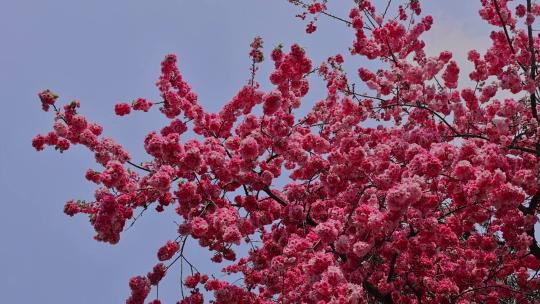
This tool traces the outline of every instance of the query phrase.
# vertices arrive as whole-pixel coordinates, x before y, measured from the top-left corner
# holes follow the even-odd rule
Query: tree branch
[[[524,214],[522,215],[535,215],[536,213],[536,209],[540,203],[540,192],[537,192],[531,199],[528,207],[521,205],[517,208]],[[528,229],[527,233],[531,238],[532,236],[532,242],[529,246],[529,250],[532,255],[536,257],[536,259],[540,260],[540,248],[536,240],[535,235],[535,230],[534,226],[529,230]]]
[[[367,279],[363,281],[363,285],[364,289],[371,295],[384,304],[392,304],[394,303],[392,299],[390,294],[385,294],[381,293],[378,289],[369,283]]]
[[[387,283],[390,283],[393,279],[395,271],[395,265],[398,257],[398,253],[396,252],[395,251],[390,262],[389,275],[388,273]]]
[[[536,74],[536,59],[533,34],[532,25],[527,25],[528,34],[528,38],[530,57],[530,79],[535,82]],[[536,95],[534,91],[531,94],[531,108],[532,116],[538,121],[538,115],[536,107],[537,104]],[[531,0],[527,0],[527,12],[531,14]]]
[[[512,40],[509,35],[508,31],[506,27],[506,24],[502,16],[499,5],[497,0],[493,0],[494,6],[496,10],[498,16],[503,28],[505,35],[507,41],[511,51],[516,56],[516,52],[513,46],[513,44]],[[517,62],[524,71],[526,71],[526,68],[516,59]]]
[[[147,172],[151,172],[152,171],[148,169],[138,165],[130,161],[127,161],[127,163],[139,169]]]
[[[274,194],[268,186],[266,186],[266,187],[262,189],[269,197],[273,199],[281,205],[283,206],[287,206],[287,203],[285,202],[280,198]]]

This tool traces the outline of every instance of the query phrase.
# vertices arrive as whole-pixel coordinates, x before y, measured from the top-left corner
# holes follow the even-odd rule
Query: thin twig
[[[143,170],[147,172],[151,172],[152,171],[148,169],[134,163],[128,160],[129,161],[125,161],[129,164],[141,170]]]

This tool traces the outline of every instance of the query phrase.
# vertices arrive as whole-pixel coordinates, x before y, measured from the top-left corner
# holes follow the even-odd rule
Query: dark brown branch
[[[528,235],[532,237],[533,238],[532,242],[529,246],[530,253],[535,256],[537,260],[540,260],[540,248],[534,236],[534,228],[528,232]]]
[[[440,114],[426,106],[421,104],[413,105],[415,104],[403,104],[397,103],[395,104],[385,106],[388,107],[393,106],[410,107],[417,108],[425,110],[429,112],[433,115],[435,116],[443,123],[454,133],[453,137],[470,138],[477,138],[485,140],[489,140],[489,139],[481,135],[471,134],[462,134],[457,130],[443,117]]]
[[[141,170],[143,170],[147,172],[151,172],[152,171],[148,169],[138,165],[130,161],[127,161],[127,163]]]
[[[534,215],[536,209],[540,203],[540,192],[537,192],[530,200],[528,207],[521,205],[518,207],[520,211],[522,211],[523,214],[528,215]]]
[[[392,0],[388,0],[388,1],[383,14],[382,16],[384,19],[386,15],[391,4]]]
[[[264,162],[268,163],[274,159],[280,156],[280,154],[276,154],[278,153],[272,155]]]
[[[281,205],[283,206],[287,206],[287,203],[273,193],[269,187],[268,186],[262,189],[269,197],[273,199]]]
[[[535,82],[536,74],[536,57],[535,53],[533,33],[532,29],[532,25],[527,25],[528,34],[528,38],[530,57],[530,79]],[[531,92],[531,108],[532,116],[538,121],[538,115],[536,107],[537,103],[536,96],[535,92]],[[531,0],[527,0],[527,12],[531,14]]]
[[[418,301],[418,304],[421,304],[422,302],[422,295],[420,291],[415,288],[411,282],[407,280],[406,282],[408,287],[412,290],[416,297]]]
[[[473,134],[462,134],[457,131],[445,118],[435,111],[424,105],[418,104],[417,105],[411,104],[403,104],[398,102],[398,103],[391,104],[383,106],[380,106],[380,108],[386,108],[395,106],[408,107],[423,109],[428,111],[435,116],[444,124],[454,133],[453,137],[462,138],[476,138],[485,140],[489,141],[489,138],[481,135]],[[540,156],[540,151],[526,147],[522,147],[514,145],[511,145],[506,148],[529,153]],[[342,91],[346,94],[352,95],[354,97],[361,97],[365,98],[376,99],[383,102],[390,102],[389,100],[385,100],[381,98],[365,95],[357,93],[352,90],[347,89],[347,90]]]
[[[381,293],[378,289],[369,283],[367,279],[363,281],[363,286],[366,291],[376,299],[381,302],[385,304],[392,304],[394,303],[392,299],[390,294],[385,294]]]
[[[132,221],[128,227],[123,230],[126,231],[127,231],[132,228],[138,219],[143,216],[144,212],[148,209],[148,205],[145,205],[143,209]]]
[[[536,213],[536,209],[540,203],[540,192],[537,192],[531,199],[528,207],[521,205],[518,207],[521,212],[525,215],[535,215]],[[527,233],[531,238],[532,236],[532,242],[529,246],[529,250],[531,254],[535,256],[539,261],[540,259],[540,247],[539,247],[535,237],[535,230],[534,226],[529,230],[528,229]]]
[[[347,229],[350,221],[351,221],[352,216],[355,211],[357,207],[359,202],[367,189],[374,187],[373,185],[369,185],[371,186],[366,186],[366,187],[361,190],[363,191],[358,192],[356,197],[355,198],[355,203],[353,207],[351,209],[344,224],[342,231],[340,234],[341,235],[346,232]]]
[[[513,46],[513,44],[512,40],[509,35],[508,31],[506,27],[506,24],[502,16],[499,5],[497,0],[493,0],[494,6],[496,10],[498,16],[503,28],[505,35],[507,41],[511,51],[516,56],[516,52]],[[526,68],[516,59],[517,62],[524,71],[526,71]]]
[[[536,150],[524,147],[516,146],[513,145],[508,147],[509,149],[513,149],[529,153],[536,155],[539,155],[538,151]]]
[[[394,279],[395,269],[395,265],[398,257],[398,253],[396,252],[395,251],[390,262],[389,275],[388,273],[387,283],[389,283]]]
[[[458,295],[452,298],[452,303],[457,303],[457,300],[462,296],[468,293],[473,292],[474,292],[485,289],[495,289],[497,288],[506,290],[513,293],[526,294],[528,293],[524,292],[500,285],[489,285],[485,286],[468,289],[462,292]]]
[[[399,64],[392,49],[388,39],[385,39],[386,44],[388,48],[388,51],[391,57],[391,59],[394,63],[395,65],[399,67]]]
[[[415,231],[412,223],[409,223],[409,229],[410,229],[409,231],[408,238],[411,238],[417,235],[418,235],[419,231]]]
[[[341,261],[345,262],[346,260],[347,262],[347,256],[338,252],[337,251],[335,247],[334,243],[330,243],[330,246],[332,250],[332,253],[341,259]]]
[[[516,52],[513,46],[513,44],[512,40],[509,35],[508,31],[506,27],[506,24],[501,13],[499,5],[497,0],[493,0],[493,3],[500,21],[504,31],[506,39],[511,50],[514,55],[516,54]]]
[[[325,11],[321,11],[321,14],[325,15],[331,18],[335,19],[344,23],[350,26],[353,24],[351,22],[345,19],[334,15],[326,12]],[[307,8],[309,7],[307,4],[300,0],[292,0],[291,3],[302,6],[303,8]]]
[[[309,211],[306,216],[305,223],[309,225],[310,226],[314,227],[318,225],[317,224],[312,218],[309,213]]]
[[[469,205],[466,205],[458,207],[457,208],[446,213],[442,215],[438,218],[439,223],[447,217],[459,211],[468,207],[469,207]]]
[[[443,123],[455,134],[454,137],[471,138],[480,138],[485,140],[489,140],[487,138],[480,135],[468,134],[460,134],[451,124],[447,122],[445,118],[435,111],[424,105],[419,104],[415,105],[411,104],[404,104],[397,102],[398,103],[382,106],[380,108],[385,108],[395,106],[408,107],[412,107],[421,109],[429,111],[433,115],[437,117]],[[344,93],[362,97],[367,98],[377,99],[384,102],[390,102],[388,101],[377,97],[373,97],[356,93],[348,89],[343,92]]]
[[[344,19],[331,14],[324,11],[321,12],[322,14],[335,19],[340,21],[343,22],[349,26],[353,25],[352,24],[351,22]]]
[[[360,97],[370,99],[375,99],[383,102],[387,102],[389,101],[382,98],[374,96],[364,95],[365,94],[356,93],[354,90],[354,83],[353,85],[353,90],[347,89],[348,90],[343,90],[344,93],[348,95],[353,95],[353,97]]]
[[[242,184],[242,185],[246,198],[249,194],[249,192],[245,184]]]
[[[443,123],[454,133],[453,137],[466,138],[476,138],[485,140],[489,141],[489,138],[481,135],[473,134],[462,134],[460,133],[438,113],[429,108],[424,105],[403,104],[398,103],[380,107],[383,108],[389,107],[393,106],[413,107],[426,110],[430,112],[430,113],[438,118]],[[540,151],[533,149],[513,145],[506,147],[509,149],[519,150],[525,152],[540,156]],[[348,92],[354,95],[359,95],[353,92]]]

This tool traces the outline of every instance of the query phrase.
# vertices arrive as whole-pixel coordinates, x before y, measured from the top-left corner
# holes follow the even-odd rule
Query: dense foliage
[[[209,294],[218,303],[540,303],[540,250],[534,236],[540,201],[540,146],[538,54],[540,39],[533,28],[540,6],[530,1],[483,0],[479,16],[493,27],[487,52],[469,51],[468,59],[475,68],[467,80],[458,79],[460,69],[449,51],[426,55],[421,35],[430,29],[434,18],[422,15],[420,1],[352,1],[349,16],[337,16],[327,10],[327,1],[305,2],[288,0],[303,10],[299,17],[307,22],[306,33],[317,31],[317,18],[331,18],[355,34],[349,53],[381,62],[377,71],[355,66],[367,89],[361,92],[344,71],[344,56],[340,53],[315,66],[301,46],[278,47],[267,53],[275,67],[269,78],[275,89],[264,92],[254,77],[264,57],[263,40],[257,36],[251,46],[251,80],[217,113],[207,113],[177,67],[177,57],[166,55],[157,84],[162,100],[152,102],[143,98],[114,106],[117,115],[127,115],[133,110],[146,112],[158,107],[171,123],[144,137],[144,147],[150,158],[142,163],[132,161],[129,153],[111,138],[102,136],[102,128],[80,114],[78,100],[59,108],[57,95],[47,89],[39,94],[44,110],[55,110],[53,131],[35,137],[32,144],[38,151],[49,145],[62,152],[77,144],[92,150],[100,168],[87,170],[86,179],[99,185],[92,200],[69,200],[64,207],[67,215],[87,214],[96,232],[95,240],[114,244],[142,209],[174,209],[181,219],[176,238],[157,250],[158,264],[146,275],[137,276],[128,281],[132,292],[126,303],[143,303],[175,262],[189,264],[194,274],[184,276],[180,303],[202,303]],[[222,271],[241,274],[242,280],[234,283],[207,277],[184,257],[186,239],[195,238],[201,246],[214,253],[212,262],[235,261]],[[309,92],[310,78],[318,76],[325,80],[327,95],[315,103],[303,97]],[[251,247],[247,256],[237,256],[233,244]],[[305,117],[296,114],[301,104],[314,105]],[[276,185],[276,178],[288,178],[283,188]],[[184,134],[189,128],[197,135],[190,138]]]

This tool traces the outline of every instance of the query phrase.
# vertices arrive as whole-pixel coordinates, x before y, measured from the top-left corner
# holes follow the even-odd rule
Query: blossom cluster
[[[251,80],[216,113],[206,112],[179,69],[176,55],[165,56],[157,86],[162,102],[153,103],[143,98],[115,105],[116,115],[128,115],[133,110],[148,112],[155,105],[169,121],[167,125],[145,136],[143,143],[149,159],[141,163],[132,162],[128,152],[110,138],[102,137],[103,128],[78,113],[79,101],[57,108],[58,96],[47,89],[39,94],[44,111],[55,109],[53,131],[36,136],[31,144],[39,151],[49,145],[62,152],[79,143],[93,152],[100,168],[87,170],[85,178],[98,185],[93,200],[70,200],[63,209],[67,215],[88,214],[98,240],[116,244],[135,211],[154,207],[157,213],[169,208],[180,218],[176,237],[157,250],[158,264],[146,275],[130,279],[131,294],[126,303],[144,303],[153,288],[163,280],[174,263],[189,263],[192,273],[182,278],[182,298],[178,303],[204,303],[206,294],[213,294],[214,303],[497,303],[538,303],[540,299],[540,249],[534,235],[540,207],[540,136],[537,64],[540,39],[531,28],[540,12],[540,6],[529,2],[512,6],[510,1],[481,1],[480,17],[495,28],[490,34],[491,46],[483,53],[472,49],[467,56],[474,70],[468,75],[472,88],[460,76],[461,68],[448,50],[428,57],[422,36],[435,23],[431,15],[422,16],[420,1],[414,0],[382,8],[373,1],[352,1],[349,16],[337,17],[328,12],[330,1],[289,1],[305,10],[299,16],[304,19],[310,16],[307,32],[314,32],[316,18],[326,16],[344,24],[354,37],[349,55],[382,62],[378,70],[358,65],[353,76],[346,73],[344,54],[336,54],[315,67],[304,48],[297,44],[274,47],[269,56],[274,68],[269,77],[270,89],[264,91],[255,80],[256,65],[264,61],[263,39],[257,36],[251,45]],[[222,272],[242,276],[241,284],[201,274],[183,255],[187,238],[197,239],[199,245],[212,253],[211,262],[232,261]],[[307,97],[311,78],[318,75],[324,82],[327,94],[312,104]],[[298,114],[301,104],[310,104],[311,109],[304,117]],[[237,244],[251,248],[246,255],[237,249]],[[196,135],[187,139],[188,129]],[[362,84],[352,82],[357,76]]]

